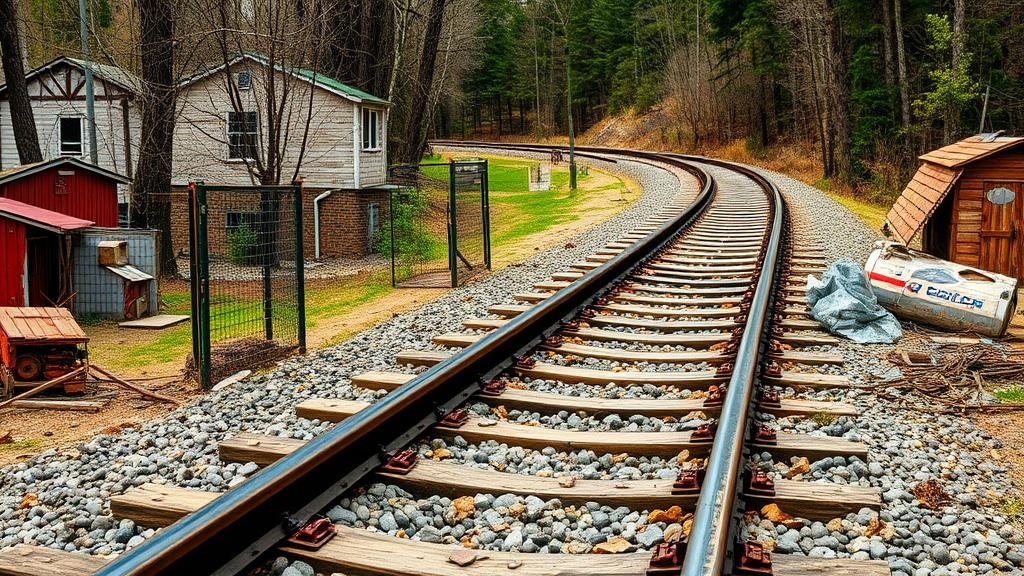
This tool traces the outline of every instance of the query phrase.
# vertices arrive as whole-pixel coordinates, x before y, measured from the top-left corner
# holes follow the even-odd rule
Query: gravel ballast
[[[386,393],[351,387],[348,377],[368,370],[395,370],[394,354],[402,349],[427,347],[433,334],[460,330],[463,318],[486,315],[487,306],[509,302],[512,294],[531,290],[533,283],[544,280],[639,225],[682,193],[688,198],[696,194],[697,181],[689,175],[634,161],[611,163],[590,160],[592,166],[629,177],[640,184],[644,192],[637,201],[612,218],[525,261],[457,289],[409,313],[398,316],[339,345],[283,362],[277,368],[196,400],[162,417],[112,435],[102,435],[71,448],[47,450],[26,462],[6,467],[0,480],[0,548],[25,543],[102,555],[117,553],[140,543],[154,531],[111,517],[108,498],[147,481],[209,491],[222,491],[236,485],[257,470],[253,464],[223,464],[217,456],[217,442],[245,431],[309,440],[331,424],[295,418],[293,405],[312,397],[342,398],[372,402]]]

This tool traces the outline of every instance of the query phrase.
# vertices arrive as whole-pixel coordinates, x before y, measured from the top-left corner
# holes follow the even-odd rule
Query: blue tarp
[[[842,259],[831,264],[819,280],[812,275],[807,278],[807,300],[812,316],[835,334],[843,336],[859,343],[893,343],[903,335],[901,325],[894,315],[879,305],[862,266],[858,263],[848,259]]]

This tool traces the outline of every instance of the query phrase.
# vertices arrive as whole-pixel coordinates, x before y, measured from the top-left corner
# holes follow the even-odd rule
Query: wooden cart
[[[52,307],[0,307],[0,389],[0,399],[9,396],[17,388],[29,388],[70,373],[87,366],[87,348],[88,338],[67,309]],[[84,369],[80,375],[63,383],[64,393],[79,393],[84,391],[86,375]]]

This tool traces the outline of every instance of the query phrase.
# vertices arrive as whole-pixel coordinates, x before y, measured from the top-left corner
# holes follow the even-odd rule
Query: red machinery
[[[0,398],[10,395],[14,387],[30,387],[64,375],[86,365],[88,338],[67,309],[52,307],[0,307],[0,358],[2,365],[0,372]],[[79,393],[85,390],[85,372],[80,376],[62,384],[65,393]]]

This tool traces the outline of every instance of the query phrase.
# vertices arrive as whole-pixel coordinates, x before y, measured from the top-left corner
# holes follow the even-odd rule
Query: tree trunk
[[[17,13],[13,0],[0,0],[0,50],[10,106],[11,122],[20,163],[25,164],[43,161],[39,144],[37,130],[27,88],[23,64],[22,49],[19,36]]]
[[[825,35],[826,59],[825,76],[833,124],[836,160],[836,174],[841,181],[849,181],[852,175],[852,155],[851,122],[849,110],[849,89],[846,81],[847,69],[845,38],[840,19],[833,6],[833,0],[825,0]]]
[[[964,50],[965,32],[965,0],[954,0],[953,32],[952,45],[952,74],[960,76]],[[944,145],[948,145],[959,137],[960,129],[960,110],[948,109],[944,123]]]
[[[883,43],[884,65],[884,75],[886,83],[886,87],[890,90],[890,95],[894,86],[893,59],[892,17],[891,12],[890,0],[881,0],[882,13]]]
[[[911,142],[910,125],[911,121],[910,110],[910,102],[902,22],[902,15],[901,0],[894,0],[894,9],[893,13],[895,26],[896,46],[897,51],[896,55],[897,71],[900,97],[901,123],[903,138],[902,163],[905,170],[913,164],[913,152]]]
[[[426,27],[416,83],[414,87],[407,125],[406,149],[402,159],[410,163],[418,163],[426,147],[424,124],[429,97],[433,82],[437,54],[444,16],[446,0],[431,0],[430,10]]]
[[[172,12],[169,0],[138,0],[140,32],[141,74],[144,96],[142,104],[141,143],[132,196],[132,223],[138,227],[157,228],[160,232],[160,269],[166,274],[173,274],[177,271],[172,244],[171,227],[171,202],[170,193],[175,112],[174,44]],[[155,194],[162,196],[161,201],[154,201]]]

